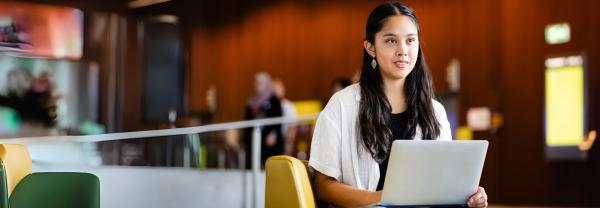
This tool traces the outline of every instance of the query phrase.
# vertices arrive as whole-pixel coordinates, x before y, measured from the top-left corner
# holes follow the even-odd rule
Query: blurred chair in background
[[[2,166],[1,171],[4,180],[0,181],[0,204],[8,202],[12,208],[46,207],[65,208],[75,207],[84,208],[100,208],[100,185],[98,177],[92,174],[87,173],[63,172],[31,173],[32,169],[32,162],[26,147],[22,145],[14,144],[0,144],[0,158]]]

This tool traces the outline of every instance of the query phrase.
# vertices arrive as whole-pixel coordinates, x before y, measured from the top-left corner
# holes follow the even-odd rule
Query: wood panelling
[[[369,10],[359,5],[324,4],[317,7],[296,3],[283,3],[273,5],[250,12],[237,24],[214,28],[205,28],[199,27],[193,29],[191,53],[191,89],[190,106],[192,110],[200,110],[205,104],[205,91],[211,83],[218,88],[218,109],[216,118],[220,120],[239,120],[243,118],[243,108],[247,99],[253,94],[253,75],[260,71],[269,72],[272,76],[281,78],[287,86],[287,96],[293,100],[316,99],[327,100],[330,94],[329,84],[334,77],[341,76],[350,77],[359,66],[362,49],[363,21]]]
[[[502,1],[501,10],[502,14],[501,65],[501,105],[505,114],[505,126],[501,139],[501,154],[500,177],[501,201],[509,203],[526,203],[564,206],[569,205],[579,205],[598,206],[600,202],[597,195],[600,184],[598,178],[598,146],[593,148],[587,161],[573,162],[546,162],[544,158],[543,116],[544,98],[544,58],[550,55],[585,52],[589,61],[587,66],[588,90],[588,113],[590,129],[598,129],[598,112],[597,97],[600,86],[596,81],[599,75],[596,71],[600,57],[597,40],[600,16],[592,8],[598,9],[598,4],[593,1],[507,1]],[[568,22],[571,26],[572,41],[566,44],[549,46],[544,42],[543,33],[545,25],[559,22]]]
[[[192,110],[199,110],[205,107],[205,91],[211,83],[217,86],[219,107],[216,118],[222,121],[241,120],[243,115],[242,109],[246,101],[253,93],[253,75],[260,71],[265,71],[283,80],[287,86],[287,95],[291,100],[318,99],[326,102],[330,94],[330,84],[335,77],[342,76],[351,77],[359,70],[366,17],[370,11],[379,2],[351,2],[310,3],[288,2],[273,4],[244,13],[239,22],[220,26],[197,26],[192,29],[192,45],[190,54],[191,68],[190,106]],[[454,21],[454,10],[444,10],[449,6],[460,8],[461,4],[446,3],[437,0],[437,6],[429,8],[429,4],[416,1],[414,6],[421,19],[423,32],[424,48],[437,88],[443,90],[447,88],[445,80],[445,68],[450,59],[457,56],[457,52],[461,50],[459,39],[460,32],[456,30],[463,21]]]
[[[502,58],[501,87],[501,99],[503,111],[506,121],[500,144],[501,152],[501,162],[500,171],[502,183],[500,187],[501,191],[500,196],[501,200],[511,203],[525,202],[537,204],[546,203],[551,181],[545,181],[548,173],[544,168],[546,164],[543,153],[544,143],[542,135],[543,127],[543,116],[544,56],[541,51],[545,43],[543,37],[544,26],[541,16],[541,9],[532,9],[542,2],[526,1],[528,2],[504,1],[501,8],[502,14],[502,45],[500,49]]]

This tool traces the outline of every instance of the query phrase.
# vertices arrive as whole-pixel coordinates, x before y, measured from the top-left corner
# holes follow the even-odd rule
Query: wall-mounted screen
[[[82,11],[74,8],[48,5],[12,2],[0,2],[0,52],[29,57],[39,57],[57,59],[78,59],[82,56],[83,34],[83,15]]]
[[[586,132],[585,103],[585,93],[584,60],[582,56],[578,55],[571,56],[551,57],[546,60],[545,81],[545,133],[546,155],[547,159],[562,159],[585,158],[585,150],[580,150],[579,146],[584,140],[584,136]]]

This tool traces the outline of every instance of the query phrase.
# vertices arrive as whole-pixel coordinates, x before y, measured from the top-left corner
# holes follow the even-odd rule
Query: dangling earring
[[[377,63],[375,59],[375,57],[373,57],[373,59],[371,63],[372,68],[375,69],[377,67]]]

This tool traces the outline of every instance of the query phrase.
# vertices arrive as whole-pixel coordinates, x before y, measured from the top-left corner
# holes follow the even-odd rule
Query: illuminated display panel
[[[37,4],[10,2],[0,2],[0,52],[7,52],[21,56],[50,58],[59,59],[78,59],[82,57],[83,39],[83,15],[82,11],[77,9],[66,7]]]
[[[579,66],[568,66],[559,68],[547,69],[545,77],[546,81],[546,144],[549,146],[570,146],[577,145],[583,141],[583,135],[584,131],[583,126],[583,67]]]
[[[566,56],[550,58],[546,60],[545,80],[545,133],[546,157],[550,159],[558,159],[585,158],[585,154],[578,149],[578,145],[582,143],[586,129],[585,124],[585,82],[583,60],[582,56]]]

